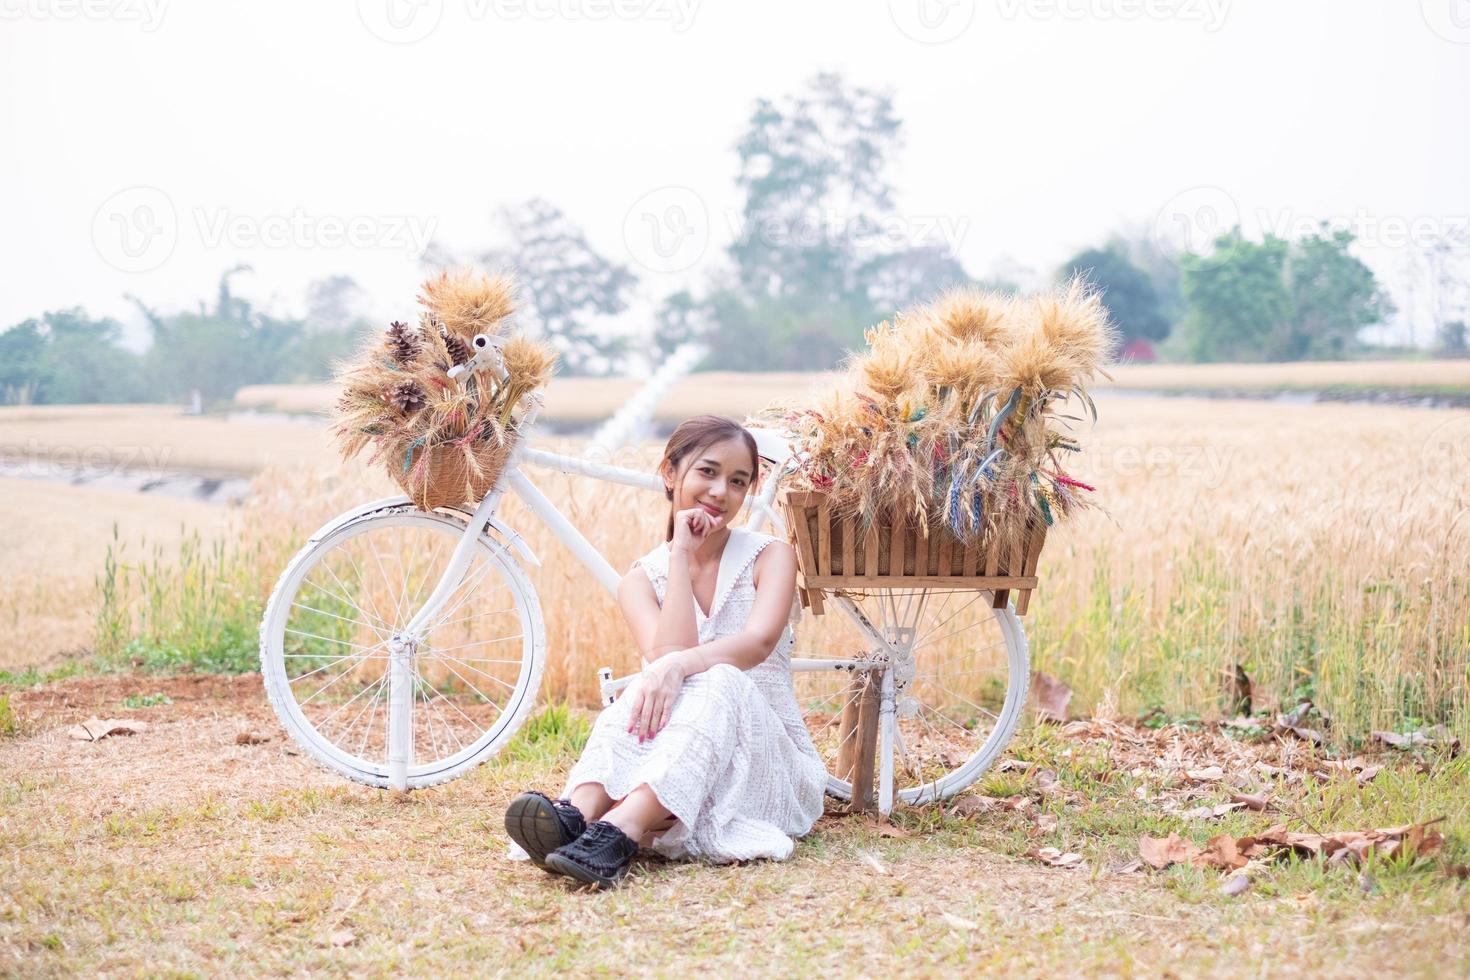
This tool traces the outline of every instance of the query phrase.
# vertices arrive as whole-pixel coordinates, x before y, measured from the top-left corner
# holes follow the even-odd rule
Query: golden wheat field
[[[1240,665],[1256,684],[1259,702],[1305,693],[1354,731],[1385,726],[1399,715],[1465,721],[1470,683],[1470,486],[1470,412],[1359,405],[1293,405],[1101,396],[1097,427],[1082,429],[1086,449],[1076,475],[1095,486],[1103,507],[1050,534],[1026,622],[1034,665],[1075,688],[1074,711],[1085,713],[1100,705],[1136,713],[1153,707],[1174,714],[1225,711],[1221,680]],[[4,667],[52,661],[60,652],[86,646],[98,601],[86,586],[97,577],[113,515],[119,519],[133,556],[176,547],[181,522],[240,550],[254,549],[247,588],[263,599],[290,553],[311,530],[352,504],[397,492],[382,474],[338,463],[321,430],[305,426],[183,418],[144,408],[133,420],[121,409],[100,436],[154,444],[176,460],[225,462],[233,445],[245,461],[280,455],[255,478],[253,496],[241,507],[225,509],[14,481],[4,484],[13,513],[0,544],[8,582],[0,612],[21,642],[7,648]],[[515,499],[508,499],[500,515],[526,537],[544,564],[530,571],[540,593],[550,644],[542,694],[594,705],[596,667],[629,668],[636,660],[612,598]],[[664,500],[648,492],[533,469],[532,478],[619,570],[660,540]],[[614,463],[651,469],[661,446],[653,442],[621,452]],[[537,446],[575,455],[583,441],[548,435]],[[6,443],[30,437],[47,423],[6,424]],[[829,635],[807,616],[811,636]],[[37,545],[38,528],[56,544]]]

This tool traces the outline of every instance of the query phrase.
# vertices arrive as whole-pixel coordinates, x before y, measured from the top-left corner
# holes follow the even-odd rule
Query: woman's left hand
[[[629,733],[636,732],[640,742],[651,738],[667,724],[675,702],[686,676],[684,669],[672,653],[657,659],[644,669],[639,679],[629,715]]]

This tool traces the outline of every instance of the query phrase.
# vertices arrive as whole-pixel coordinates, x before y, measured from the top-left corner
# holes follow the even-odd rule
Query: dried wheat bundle
[[[514,279],[470,270],[446,270],[424,282],[418,299],[422,308],[417,325],[395,322],[337,370],[342,389],[332,430],[345,460],[372,446],[371,462],[381,462],[420,508],[428,508],[477,499],[487,492],[512,452],[520,420],[515,413],[523,399],[547,384],[558,356],[550,345],[521,336],[504,336],[503,330],[514,309]],[[496,370],[497,362],[506,370],[503,379]],[[455,367],[462,369],[457,378],[449,375]]]
[[[1027,298],[967,287],[956,289],[866,331],[867,349],[851,354],[837,388],[808,404],[778,401],[751,417],[750,423],[782,427],[804,457],[791,485],[825,493],[833,520],[855,517],[863,528],[892,521],[930,529],[943,527],[965,542],[997,534],[1007,547],[1038,524],[1048,526],[1089,503],[1083,494],[1094,489],[1067,475],[1061,457],[1080,448],[1068,427],[1082,416],[1063,415],[1060,409],[1073,400],[1096,419],[1087,387],[1114,347],[1115,335],[1096,289],[1076,278],[1057,289]]]

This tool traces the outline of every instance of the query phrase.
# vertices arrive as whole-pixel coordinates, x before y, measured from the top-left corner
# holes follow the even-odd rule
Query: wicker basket
[[[832,521],[825,493],[785,490],[777,496],[798,561],[798,589],[803,607],[820,616],[823,612],[822,590],[866,590],[888,588],[926,588],[994,590],[994,608],[1003,608],[1014,589],[1016,614],[1024,614],[1037,581],[1036,566],[1045,538],[1045,527],[1037,523],[1023,539],[1004,549],[988,535],[968,546],[941,527],[921,534],[915,526],[878,523],[861,533],[854,519]]]
[[[500,444],[487,442],[475,447],[475,458],[482,471],[477,475],[460,449],[450,444],[442,444],[415,451],[405,466],[390,466],[393,477],[418,508],[428,511],[440,507],[469,502],[478,503],[493,486],[511,455],[515,445],[515,437],[511,434]],[[428,454],[428,462],[419,470],[419,465],[425,450]]]

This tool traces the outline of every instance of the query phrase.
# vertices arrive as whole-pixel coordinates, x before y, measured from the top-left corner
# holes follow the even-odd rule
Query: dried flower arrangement
[[[1067,475],[1060,459],[1081,448],[1066,428],[1081,417],[1060,412],[1071,401],[1095,420],[1096,410],[1086,388],[1114,347],[1115,335],[1097,290],[1077,277],[1062,287],[1027,298],[967,287],[956,289],[866,331],[867,349],[850,356],[841,382],[812,405],[786,401],[770,405],[747,421],[784,430],[803,458],[787,487],[824,493],[833,521],[856,518],[861,528],[897,523],[928,532],[941,527],[965,544],[997,534],[1006,552],[1036,526],[1049,526],[1090,503],[1085,494],[1095,489]]]
[[[480,499],[492,486],[513,451],[524,414],[522,400],[534,395],[551,377],[558,354],[549,344],[519,335],[505,335],[502,331],[514,309],[514,279],[470,270],[444,271],[424,282],[418,300],[422,308],[417,326],[396,321],[337,371],[342,390],[332,430],[345,460],[372,445],[371,463],[381,462],[419,508],[426,509]]]

